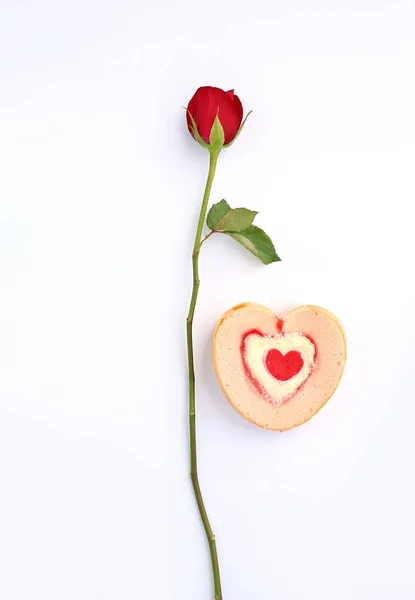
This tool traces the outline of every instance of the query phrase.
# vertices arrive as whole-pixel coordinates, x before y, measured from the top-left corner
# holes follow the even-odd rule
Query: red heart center
[[[286,381],[290,379],[294,376],[299,373],[304,363],[302,356],[298,351],[293,350],[284,355],[278,349],[270,349],[266,356],[265,363],[268,370],[272,376],[281,381]]]

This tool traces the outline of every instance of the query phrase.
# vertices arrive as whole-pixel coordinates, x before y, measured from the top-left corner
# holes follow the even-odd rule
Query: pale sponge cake
[[[290,311],[282,318],[277,317],[271,310],[258,304],[246,303],[235,306],[225,313],[215,329],[213,343],[213,357],[216,374],[222,390],[231,404],[242,416],[261,427],[268,429],[283,431],[300,425],[315,415],[334,393],[342,376],[346,359],[346,342],[343,328],[335,316],[323,308],[315,306],[301,306]]]

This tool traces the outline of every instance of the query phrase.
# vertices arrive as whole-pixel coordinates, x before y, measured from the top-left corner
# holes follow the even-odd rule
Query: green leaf
[[[269,264],[281,260],[275,250],[273,243],[267,234],[263,230],[258,227],[252,225],[243,231],[239,232],[224,232],[242,245],[265,264]]]
[[[237,209],[232,209],[221,218],[215,225],[215,230],[225,232],[242,232],[252,225],[253,220],[258,213],[257,211],[253,211],[243,208],[235,208]]]
[[[239,136],[242,131],[242,130],[245,125],[248,118],[251,114],[254,111],[250,110],[252,111],[249,111],[239,128],[239,129],[235,137],[232,141],[227,144],[226,144],[222,147],[226,148],[229,148],[236,140]]]
[[[223,128],[217,115],[216,116],[211,129],[209,138],[210,146],[214,148],[222,148],[224,144],[225,136]]]
[[[252,223],[255,217],[259,213],[243,208],[232,209],[226,201],[222,200],[221,202],[213,205],[208,214],[207,219],[207,225],[212,230],[223,232],[240,232],[248,228]]]
[[[212,230],[214,230],[217,222],[219,222],[231,209],[228,203],[223,199],[218,203],[214,204],[209,211],[207,218],[207,226]]]
[[[209,148],[209,144],[206,143],[200,135],[195,121],[188,109],[185,109],[187,112],[190,118],[192,124],[192,128],[195,139],[199,144],[206,148]]]

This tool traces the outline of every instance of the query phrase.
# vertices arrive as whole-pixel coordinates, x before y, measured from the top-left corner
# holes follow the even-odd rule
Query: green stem
[[[215,233],[217,232],[215,230],[211,230],[208,234],[206,234],[204,238],[201,241],[201,245],[210,237]]]
[[[219,152],[218,150],[210,150],[210,161],[208,174],[197,226],[192,256],[193,285],[191,299],[186,323],[187,336],[188,369],[189,391],[189,422],[191,479],[197,504],[208,542],[211,560],[215,595],[215,600],[223,600],[221,587],[220,572],[215,537],[210,524],[204,503],[198,479],[197,462],[196,429],[195,386],[195,378],[193,344],[193,321],[200,282],[198,264],[200,249],[202,243],[201,239],[203,227],[205,220],[210,193],[215,173]]]

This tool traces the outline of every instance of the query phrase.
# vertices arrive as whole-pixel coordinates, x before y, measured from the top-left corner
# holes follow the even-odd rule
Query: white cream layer
[[[316,350],[314,345],[309,338],[299,333],[292,332],[273,336],[264,336],[257,333],[251,333],[246,336],[244,345],[245,349],[245,354],[244,359],[252,377],[264,391],[269,399],[276,405],[280,405],[294,394],[309,376],[313,368],[315,358]],[[294,376],[286,381],[280,381],[271,375],[266,366],[265,361],[267,354],[271,349],[275,349],[279,351],[284,355],[291,351],[296,351],[300,353],[303,360],[303,365],[300,371]]]

